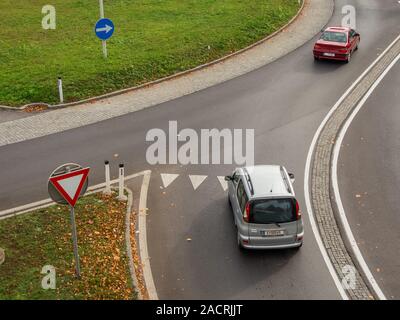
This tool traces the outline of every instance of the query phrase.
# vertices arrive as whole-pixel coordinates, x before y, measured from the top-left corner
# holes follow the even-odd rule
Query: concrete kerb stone
[[[345,122],[359,102],[373,84],[396,57],[400,52],[400,39],[365,76],[361,80],[347,96],[329,118],[321,132],[318,138],[313,155],[311,177],[311,196],[313,209],[315,213],[318,227],[325,247],[335,269],[340,279],[344,279],[343,267],[347,265],[355,267],[357,271],[357,284],[356,288],[347,290],[348,294],[351,299],[371,299],[376,295],[366,279],[366,276],[361,269],[346,237],[341,236],[344,232],[333,191],[332,180],[332,164],[333,152],[337,136]]]
[[[125,190],[128,194],[127,209],[125,219],[125,226],[126,224],[125,232],[125,236],[126,250],[128,258],[129,267],[132,286],[139,300],[143,299],[136,275],[136,271],[135,268],[132,254],[131,235],[131,223],[132,219],[131,217],[133,206],[133,192],[127,187],[125,187]]]

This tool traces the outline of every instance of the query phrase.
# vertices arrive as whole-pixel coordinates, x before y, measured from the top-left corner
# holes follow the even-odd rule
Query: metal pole
[[[104,4],[103,0],[99,0],[100,12],[100,18],[103,19],[104,17]]]
[[[104,4],[103,0],[99,0],[100,12],[100,19],[103,19],[105,17],[104,10]],[[108,54],[107,53],[107,45],[106,41],[102,41],[102,46],[104,58],[107,58]]]
[[[124,164],[120,164],[119,167],[119,194],[117,198],[118,200],[122,201],[126,201],[127,199],[127,198],[124,194]]]
[[[76,264],[76,268],[75,270],[77,278],[80,279],[80,265],[78,249],[77,236],[75,220],[74,206],[70,206],[71,220],[72,231],[72,235],[74,251],[74,255]]]
[[[110,195],[112,192],[111,193],[110,172],[110,168],[109,161],[105,161],[105,190],[102,192],[106,195]]]
[[[102,41],[102,45],[104,58],[107,58],[108,57],[107,48],[107,43],[106,41]]]
[[[62,79],[60,76],[58,79],[58,83],[59,95],[60,103],[63,103],[64,101],[63,90],[62,83]]]

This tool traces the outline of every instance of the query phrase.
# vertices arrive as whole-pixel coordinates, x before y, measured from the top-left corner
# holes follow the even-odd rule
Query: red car
[[[346,27],[330,27],[323,31],[319,40],[315,44],[313,52],[315,60],[325,59],[334,60],[346,61],[347,63],[350,62],[353,52],[357,50],[360,42],[360,34],[354,30],[350,28]]]

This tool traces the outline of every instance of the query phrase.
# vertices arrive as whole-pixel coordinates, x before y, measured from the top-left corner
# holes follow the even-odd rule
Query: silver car
[[[234,171],[232,176],[226,176],[224,180],[228,181],[229,193],[229,202],[233,211],[234,221],[237,228],[237,241],[240,248],[257,249],[273,249],[296,248],[302,247],[304,231],[299,205],[296,199],[292,184],[294,181],[294,175],[288,173],[284,166],[263,165],[249,167],[239,168]]]

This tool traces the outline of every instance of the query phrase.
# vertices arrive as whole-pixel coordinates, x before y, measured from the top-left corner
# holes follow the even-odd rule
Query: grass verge
[[[56,8],[56,30],[42,30],[42,7],[48,4],[48,0],[0,0],[0,6],[0,68],[0,104],[17,106],[32,102],[58,103],[57,76],[63,76],[65,101],[70,102],[134,86],[179,72],[216,59],[245,47],[274,32],[288,22],[297,12],[300,5],[298,0],[163,0],[140,0],[136,1],[122,0],[105,1],[105,15],[112,19],[116,27],[114,35],[108,42],[109,59],[105,60],[102,56],[101,43],[94,34],[94,27],[99,15],[98,0],[54,0],[50,3]]]
[[[57,205],[0,221],[0,246],[5,252],[5,261],[0,267],[0,300],[17,299],[136,299],[131,283],[124,239],[126,203],[117,201],[114,196],[108,197],[99,193],[80,198],[75,209],[82,277],[78,281],[74,275],[74,262],[69,211],[68,207]],[[56,269],[56,289],[43,290],[41,284],[44,275],[40,273],[44,265],[53,265]]]

